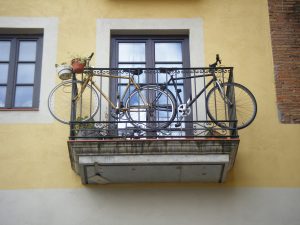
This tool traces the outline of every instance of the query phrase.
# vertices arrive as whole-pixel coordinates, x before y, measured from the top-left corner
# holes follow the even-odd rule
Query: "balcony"
[[[158,69],[130,68],[117,69],[89,68],[84,72],[94,72],[93,82],[105,94],[110,89],[110,99],[112,103],[116,103],[124,91],[124,83],[120,77],[124,76],[133,75],[136,83],[142,87],[150,84],[157,85],[162,89],[166,88],[173,92],[177,103],[175,117],[168,126],[157,129],[145,129],[136,125],[145,122],[158,124],[162,122],[145,116],[137,116],[135,123],[125,115],[117,115],[103,95],[97,89],[99,108],[96,113],[92,113],[94,105],[91,100],[85,104],[80,104],[73,101],[71,107],[70,135],[68,145],[71,164],[74,171],[81,176],[82,183],[87,184],[156,182],[224,182],[228,173],[234,164],[239,144],[239,138],[236,126],[237,121],[234,113],[227,111],[221,113],[216,110],[213,112],[215,120],[208,116],[206,100],[209,90],[214,87],[214,82],[210,83],[211,77],[211,68],[162,68]],[[215,70],[216,76],[223,82],[233,82],[233,67],[220,67]],[[201,95],[182,117],[181,102],[186,102],[198,95],[201,91]],[[78,87],[74,87],[75,79],[79,80],[84,79],[84,75],[74,75],[72,91],[74,97],[78,91]],[[82,109],[88,105],[93,118],[86,121]],[[167,83],[171,75],[175,80],[175,84]],[[128,97],[134,91],[131,84],[128,89]],[[154,83],[145,82],[146,77]],[[207,85],[207,90],[200,91]]]

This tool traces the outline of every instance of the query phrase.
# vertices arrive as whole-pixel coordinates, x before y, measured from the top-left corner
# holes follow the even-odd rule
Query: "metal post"
[[[75,138],[75,124],[71,122],[75,122],[76,120],[76,104],[77,104],[75,100],[73,100],[77,94],[78,92],[76,82],[76,75],[77,74],[73,73],[72,78],[72,87],[71,102],[71,106],[70,123],[70,137],[73,141]]]

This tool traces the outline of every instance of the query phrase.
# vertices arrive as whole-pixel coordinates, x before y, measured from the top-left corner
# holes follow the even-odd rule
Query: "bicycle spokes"
[[[176,112],[175,110],[176,106],[175,100],[170,94],[166,92],[161,90],[154,86],[145,86],[140,89],[133,92],[128,99],[126,104],[127,112],[127,116],[130,121],[132,121],[133,125],[142,129],[150,130],[157,130],[168,126],[172,121],[175,117]],[[143,96],[143,98],[139,98],[138,96]]]
[[[239,84],[235,83],[223,83],[220,88],[216,86],[208,92],[206,103],[208,116],[216,123],[220,126],[225,128],[234,129],[240,129],[244,128],[250,124],[254,119],[256,115],[257,110],[257,106],[256,101],[252,93],[245,87]]]

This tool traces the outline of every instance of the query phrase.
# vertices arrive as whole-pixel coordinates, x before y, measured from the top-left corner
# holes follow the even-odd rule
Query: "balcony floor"
[[[122,139],[100,140],[70,140],[68,143],[70,157],[72,168],[81,176],[83,184],[94,183],[127,183],[150,182],[224,182],[228,172],[232,167],[234,163],[239,143],[239,138],[180,138],[176,139]]]

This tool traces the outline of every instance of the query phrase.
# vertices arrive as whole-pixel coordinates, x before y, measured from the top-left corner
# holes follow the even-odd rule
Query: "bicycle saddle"
[[[144,72],[143,71],[142,69],[133,69],[129,71],[134,75],[140,75]]]

